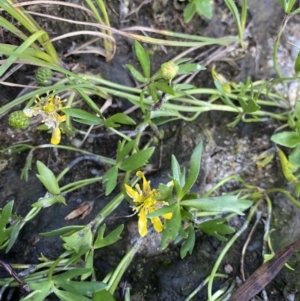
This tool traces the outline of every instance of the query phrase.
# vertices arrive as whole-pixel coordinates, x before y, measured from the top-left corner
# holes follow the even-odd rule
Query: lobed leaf
[[[189,226],[185,231],[187,234],[187,238],[181,246],[180,251],[180,257],[183,259],[187,254],[188,252],[191,256],[195,243],[195,233],[193,225],[189,225]]]

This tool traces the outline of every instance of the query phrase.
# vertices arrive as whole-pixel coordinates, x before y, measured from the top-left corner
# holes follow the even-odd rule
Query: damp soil
[[[194,122],[177,121],[161,126],[165,134],[151,162],[155,170],[149,174],[152,184],[167,181],[171,155],[174,154],[182,165],[186,164],[196,144],[202,139],[205,145],[202,162],[201,174],[193,190],[200,194],[228,175],[238,174],[248,183],[264,188],[269,188],[277,184],[283,187],[284,183],[276,160],[265,170],[258,169],[251,158],[272,147],[270,137],[279,124],[272,119],[262,123],[239,124],[232,129],[225,126],[234,119],[234,115],[221,112],[202,113]],[[145,238],[139,251],[123,278],[115,300],[122,300],[122,286],[131,286],[131,301],[183,301],[209,274],[225,243],[199,232],[196,236],[196,243],[193,254],[181,260],[178,245],[171,245],[165,252],[159,249],[159,235],[151,233]],[[55,205],[44,209],[22,229],[18,239],[9,253],[1,252],[1,260],[11,263],[36,264],[41,253],[47,258],[54,259],[64,251],[59,237],[45,238],[38,234],[70,225],[84,225],[90,222],[97,214],[114,196],[104,197],[104,188],[100,182],[86,188],[67,195],[67,205]],[[122,1],[108,1],[108,10],[113,28],[121,28],[138,25],[166,29],[178,32],[218,37],[236,33],[234,21],[222,1],[214,0],[214,15],[211,21],[196,15],[189,25],[182,21],[183,5],[180,1],[130,1],[129,11],[140,5],[140,9],[126,17],[119,6]],[[270,41],[274,41],[283,16],[282,10],[276,0],[249,1],[248,37],[250,46],[242,56],[230,57],[231,64],[227,60],[214,62],[218,70],[232,81],[244,81],[249,77],[253,80],[273,77],[274,73],[269,63],[271,50]],[[76,66],[77,71],[98,74],[111,81],[130,86],[136,85],[125,67],[127,63],[136,64],[132,41],[116,34],[117,52],[112,61],[108,63],[102,57],[91,54],[64,55],[72,45],[85,42],[85,37],[74,39],[70,38],[54,43],[66,65]],[[25,217],[33,203],[45,194],[45,189],[36,177],[36,171],[33,163],[27,181],[21,180],[20,176],[29,151],[12,154],[8,152],[1,153],[0,207],[14,199],[14,213]],[[121,240],[111,247],[95,253],[96,278],[101,279],[115,268],[138,235],[137,222],[128,203],[123,202],[106,221],[109,230],[123,222],[125,227]],[[281,195],[274,195],[274,207],[273,226],[276,231],[274,242],[276,252],[299,237],[299,211]],[[291,293],[298,297],[300,262],[297,253],[290,261],[296,272],[284,269],[267,288],[268,300],[286,300]],[[34,145],[48,143],[49,133],[36,131],[33,126],[25,131],[17,131],[8,127],[7,116],[3,116],[1,122],[0,141],[2,149],[14,144],[23,143]],[[59,149],[46,148],[36,150],[33,154],[33,161],[42,160],[56,175],[82,154]],[[262,263],[262,246],[264,231],[263,217],[254,233],[245,255],[245,277],[249,277]],[[118,138],[100,129],[97,135],[88,138],[81,148],[97,154],[114,158]],[[84,158],[74,166],[63,180],[64,184],[104,173],[107,167],[102,163]],[[241,251],[250,231],[251,224],[230,250],[220,268],[226,269],[230,280],[240,276]],[[164,48],[144,44],[150,54],[153,70],[157,70],[162,63],[171,59],[183,50],[173,47]],[[52,36],[79,29],[71,25],[36,17]],[[63,218],[84,201],[94,201],[93,211],[82,220],[76,219],[67,221]],[[24,66],[7,80],[24,85],[32,83],[35,70],[32,66]],[[45,13],[69,18],[75,15],[78,20],[87,20],[87,16],[75,10],[48,5]],[[18,88],[0,85],[1,105],[13,100],[22,91]],[[194,79],[193,85],[200,87],[213,87],[210,73],[211,65]],[[104,113],[108,115],[131,108],[131,104],[125,99],[113,97],[113,105]],[[245,221],[245,215],[232,219],[229,223],[238,230]],[[192,300],[207,300],[207,291],[203,288]],[[232,181],[224,188],[223,192],[238,188],[238,183]],[[38,13],[46,8],[39,5],[33,5],[27,9]],[[62,144],[70,144],[74,138],[63,137]],[[218,289],[224,282],[216,278],[214,290]],[[20,292],[16,291],[11,300],[19,300]],[[97,97],[95,101],[100,107],[105,101]],[[196,57],[204,49],[188,54]],[[4,270],[0,270],[0,277],[7,277]],[[136,111],[131,116],[141,118]],[[261,212],[267,211],[262,205]],[[53,297],[46,300],[58,300]],[[81,140],[83,136],[74,137]]]

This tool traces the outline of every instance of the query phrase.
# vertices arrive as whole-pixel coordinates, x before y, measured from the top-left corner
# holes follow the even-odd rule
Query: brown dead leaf
[[[85,201],[78,207],[74,210],[68,215],[65,218],[65,220],[68,220],[73,219],[77,217],[81,216],[80,219],[83,219],[92,211],[93,207],[94,201],[89,201],[91,202]]]
[[[284,265],[293,254],[300,246],[300,240],[299,240],[289,245],[277,253],[272,260],[266,262],[260,267],[248,278],[244,284],[240,286],[234,294],[228,301],[248,301],[262,290],[263,290],[266,285],[277,275]]]

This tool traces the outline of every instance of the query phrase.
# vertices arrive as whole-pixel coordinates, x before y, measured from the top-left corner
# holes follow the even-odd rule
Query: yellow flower
[[[51,143],[55,145],[59,144],[61,139],[61,132],[59,127],[60,123],[66,121],[66,114],[59,114],[58,112],[65,108],[62,104],[66,101],[61,99],[57,96],[51,96],[41,100],[37,95],[38,102],[36,106],[23,110],[26,116],[31,117],[39,115],[43,116],[42,122],[46,124],[50,130],[51,127],[52,131]]]
[[[144,175],[140,170],[135,174],[143,179],[143,188],[141,191],[140,185],[136,184],[134,189],[129,186],[125,184],[126,193],[133,199],[133,202],[137,204],[133,208],[138,214],[139,219],[138,224],[138,229],[142,238],[148,233],[147,226],[147,215],[165,206],[169,206],[167,202],[156,199],[160,194],[157,189],[151,189],[150,185],[150,181],[147,181]],[[163,229],[163,225],[161,221],[160,217],[155,217],[150,218],[155,230],[160,233]],[[172,213],[168,213],[161,216],[165,219],[172,219]]]

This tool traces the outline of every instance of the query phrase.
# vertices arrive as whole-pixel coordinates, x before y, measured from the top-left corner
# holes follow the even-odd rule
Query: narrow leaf
[[[103,183],[106,183],[105,195],[108,196],[115,188],[117,184],[118,172],[118,168],[119,167],[115,166],[111,168],[103,175]]]
[[[200,171],[201,163],[201,157],[202,153],[203,145],[202,141],[200,141],[194,150],[192,155],[191,157],[189,171],[188,177],[184,186],[181,192],[180,196],[183,197],[192,187],[196,181],[198,177]]]
[[[55,176],[51,170],[43,163],[41,161],[37,161],[37,163],[36,163],[39,174],[40,175],[36,175],[50,193],[54,195],[58,195],[60,193],[60,189]]]
[[[76,121],[79,122],[90,125],[98,125],[103,124],[103,123],[102,119],[96,116],[95,115],[80,109],[72,108],[67,108],[63,110],[61,110],[65,113],[70,116],[74,118],[77,118]]]
[[[138,41],[135,41],[135,52],[138,59],[140,63],[145,77],[148,79],[150,78],[150,61],[148,53],[141,45]]]
[[[63,235],[70,234],[72,232],[79,231],[85,228],[85,226],[79,226],[73,225],[75,226],[69,226],[61,228],[48,232],[38,234],[44,237],[50,237],[59,235]]]
[[[148,81],[135,67],[129,64],[126,64],[126,67],[130,72],[135,79],[140,82],[145,83]]]
[[[171,219],[166,221],[166,227],[163,232],[161,243],[161,248],[164,249],[172,242],[174,241],[178,234],[181,225],[181,221],[180,206],[176,203],[172,205],[171,204],[172,211],[173,209],[173,214]]]
[[[184,19],[185,23],[189,23],[192,19],[195,13],[196,13],[196,8],[194,0],[193,2],[188,3],[185,7],[183,17],[184,15]]]
[[[62,301],[90,301],[90,299],[84,296],[80,296],[79,294],[75,294],[67,291],[58,290],[58,289],[54,287],[53,289],[56,296],[60,298],[61,300]]]
[[[121,123],[122,124],[131,125],[135,125],[136,123],[134,120],[127,115],[122,113],[117,113],[105,120],[105,123],[104,123],[106,127],[119,127]]]
[[[234,212],[240,215],[244,215],[243,211],[247,210],[252,204],[252,201],[240,199],[236,196],[230,195],[226,195],[222,196],[213,197],[194,199],[181,201],[180,204],[184,206],[188,206],[192,208],[195,208],[199,210],[211,212]]]
[[[120,169],[124,171],[132,171],[137,169],[146,164],[149,159],[152,155],[154,151],[155,148],[154,147],[150,147],[150,148],[140,151],[132,155],[128,158],[123,161],[119,166]]]

